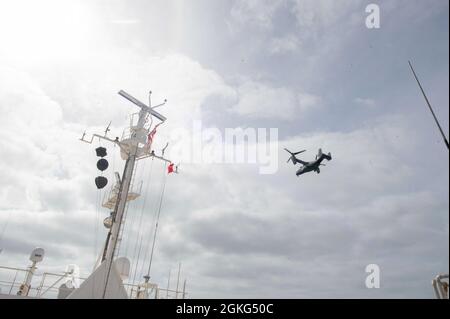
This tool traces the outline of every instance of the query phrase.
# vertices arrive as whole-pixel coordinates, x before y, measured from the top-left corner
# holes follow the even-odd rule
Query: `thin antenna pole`
[[[184,280],[183,288],[182,299],[185,299],[186,291],[186,283],[187,279]]]
[[[408,61],[410,67],[413,74],[422,93],[430,111],[438,127],[446,145],[449,150],[449,143],[443,131],[431,105],[418,78],[410,61]]]
[[[149,107],[151,108],[152,107],[151,100],[152,91],[149,91]]]
[[[178,271],[177,280],[176,291],[176,295],[175,299],[178,299],[178,293],[179,285],[180,277],[181,265],[181,261],[179,264]]]
[[[166,299],[168,299],[169,293],[170,283],[171,271],[169,268],[169,273],[167,285],[166,294]]]

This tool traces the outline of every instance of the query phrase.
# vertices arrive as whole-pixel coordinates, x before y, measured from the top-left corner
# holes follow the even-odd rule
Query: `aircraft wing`
[[[302,160],[296,158],[296,162],[302,164],[302,165],[306,165],[309,163]]]
[[[316,164],[317,166],[321,164],[321,162],[325,159],[322,155],[320,158],[316,160]]]

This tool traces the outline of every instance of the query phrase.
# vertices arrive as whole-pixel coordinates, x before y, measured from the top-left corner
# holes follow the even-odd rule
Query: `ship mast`
[[[92,143],[94,137],[106,140],[119,146],[121,150],[121,157],[126,160],[122,177],[119,182],[120,186],[112,217],[112,224],[106,240],[105,247],[102,257],[102,261],[106,266],[106,276],[103,285],[101,298],[105,298],[107,293],[108,284],[115,255],[117,248],[122,226],[124,219],[124,213],[126,209],[131,184],[136,162],[141,159],[153,157],[169,163],[170,161],[161,156],[157,156],[151,149],[151,145],[147,144],[147,136],[151,128],[146,126],[149,116],[157,118],[162,122],[166,121],[166,117],[155,111],[155,108],[165,104],[166,100],[162,103],[152,107],[150,98],[148,106],[122,90],[117,93],[140,108],[137,123],[131,121],[130,132],[129,136],[124,136],[120,142],[117,137],[114,141],[106,136],[107,130],[104,136],[95,133],[89,141],[84,139],[84,133],[81,140],[88,143]]]

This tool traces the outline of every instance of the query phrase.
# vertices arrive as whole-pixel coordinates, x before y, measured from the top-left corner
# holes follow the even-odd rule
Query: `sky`
[[[151,89],[153,102],[169,101],[159,109],[169,120],[158,128],[154,149],[160,150],[169,140],[168,156],[181,163],[179,175],[168,175],[151,271],[151,280],[166,288],[170,270],[170,288],[175,288],[179,262],[189,298],[434,298],[430,282],[437,274],[449,272],[449,178],[448,153],[407,64],[411,60],[448,137],[449,74],[449,3],[444,0],[414,0],[372,1],[380,7],[380,28],[368,29],[365,23],[369,1],[347,0],[135,1],[8,1],[0,0],[0,177],[0,265],[26,268],[30,251],[39,245],[47,253],[37,272],[63,272],[68,264],[78,264],[84,277],[91,272],[107,232],[101,222],[110,213],[99,205],[114,180],[113,171],[122,171],[123,163],[116,147],[94,140],[92,146],[78,141],[82,133],[102,133],[111,120],[111,136],[120,136],[136,107],[116,94],[121,88],[145,102]],[[278,128],[278,141],[270,144],[278,169],[272,174],[261,174],[257,164],[191,162],[177,157],[172,144],[194,140],[193,123],[201,121],[203,128],[216,128],[222,133],[228,128]],[[129,281],[139,282],[147,269],[158,201],[165,172],[162,164],[148,159],[138,164],[135,188],[143,181],[142,196],[129,206],[119,254],[130,258],[132,271]],[[320,147],[334,157],[320,172],[297,176],[284,147],[294,151],[306,149],[300,158],[311,161]],[[93,185],[97,175],[95,146],[106,146],[110,167],[104,174],[111,182],[102,192]],[[380,271],[380,289],[368,289],[365,284],[368,264],[378,264]],[[174,137],[173,132],[182,132],[182,137]]]

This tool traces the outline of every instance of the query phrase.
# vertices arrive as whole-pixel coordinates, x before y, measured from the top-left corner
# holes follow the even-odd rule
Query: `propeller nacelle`
[[[295,156],[306,151],[307,150],[304,150],[296,152],[292,152],[290,151],[286,148],[283,149],[287,151],[287,152],[291,154],[291,155],[288,160],[287,162],[291,161],[295,164],[296,157]]]

